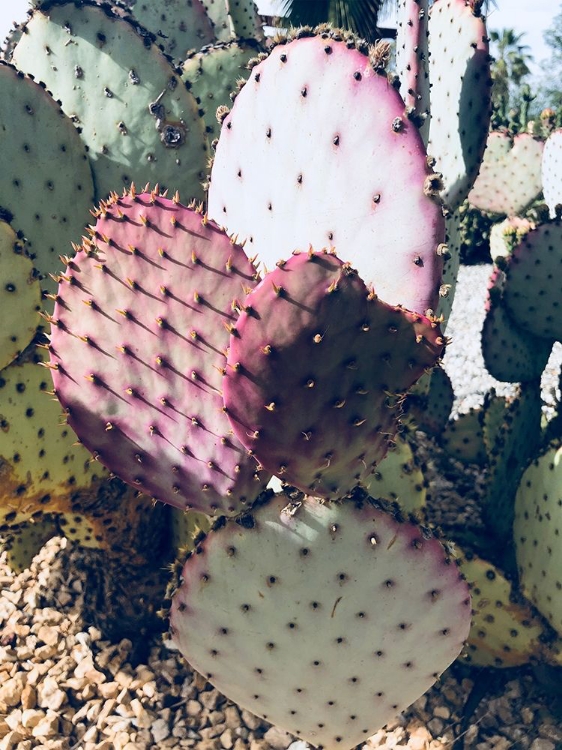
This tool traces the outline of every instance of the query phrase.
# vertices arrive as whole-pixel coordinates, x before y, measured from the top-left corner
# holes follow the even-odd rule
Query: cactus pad
[[[505,285],[505,275],[502,270],[495,268],[490,279],[486,309],[486,313],[481,336],[483,360],[489,373],[497,380],[507,382],[522,382],[540,378],[549,358],[553,342],[528,333],[519,326],[508,313],[503,298],[503,292]]]
[[[524,330],[537,337],[562,341],[562,317],[560,313],[561,280],[560,271],[562,256],[562,221],[555,220],[545,223],[528,232],[522,241],[513,251],[507,262],[506,271],[506,282],[504,290],[504,299],[507,310],[514,319]]]
[[[450,207],[457,208],[467,196],[477,176],[487,137],[491,110],[490,103],[491,80],[489,51],[485,20],[476,6],[481,4],[473,0],[437,0],[431,8],[428,29],[430,45],[429,68],[431,118],[429,124],[428,153],[436,158],[436,170],[443,174],[444,188],[443,198]]]
[[[295,255],[268,274],[246,299],[246,310],[241,313],[232,336],[223,391],[227,413],[236,435],[268,471],[301,489],[325,496],[341,496],[366,479],[387,452],[389,439],[397,432],[399,411],[391,396],[405,392],[426,369],[434,364],[444,349],[438,326],[422,316],[388,306],[369,293],[355,271],[331,254],[310,252]]]
[[[486,462],[487,457],[480,420],[481,415],[478,409],[472,408],[468,411],[460,414],[454,419],[450,420],[441,434],[440,441],[445,451],[454,458],[464,463],[471,463],[482,464]]]
[[[531,229],[535,228],[534,223],[527,219],[515,216],[507,218],[501,222],[493,224],[490,233],[490,254],[493,261],[500,257],[508,257]]]
[[[34,557],[48,540],[59,533],[57,525],[51,516],[44,516],[26,522],[12,531],[1,533],[5,538],[4,544],[0,545],[0,551],[6,553],[6,562],[13,571],[20,573],[29,567]]]
[[[503,544],[511,543],[514,512],[515,495],[525,468],[538,449],[541,438],[541,408],[540,381],[536,380],[521,384],[519,392],[506,407],[501,428],[497,431],[495,441],[489,452],[489,464],[483,510],[483,514],[487,524],[496,534]]]
[[[202,111],[209,138],[217,137],[220,129],[217,119],[217,109],[222,106],[231,106],[230,94],[236,90],[238,81],[250,75],[247,64],[260,50],[255,40],[237,40],[227,43],[222,43],[206,47],[189,55],[182,65],[182,78],[188,85]]]
[[[210,533],[197,552],[188,558],[182,571],[183,582],[172,600],[171,626],[173,639],[191,665],[227,696],[245,708],[317,746],[347,750],[357,745],[422,694],[458,654],[470,625],[470,602],[467,586],[440,543],[419,527],[402,521],[370,498],[333,504],[306,497],[292,504],[286,495],[279,495],[253,513]]]
[[[544,146],[542,162],[542,178],[544,199],[550,210],[551,217],[555,218],[556,212],[556,206],[562,204],[562,129],[558,129],[550,134]]]
[[[545,625],[528,601],[518,594],[514,586],[497,567],[486,561],[471,554],[459,556],[461,570],[471,588],[473,619],[467,646],[466,661],[472,665],[483,667],[501,667],[505,668],[519,666],[542,656],[547,633]]]
[[[213,42],[215,37],[212,24],[207,14],[202,0],[152,0],[125,0],[125,4],[137,21],[156,36],[156,40],[162,47],[166,53],[180,63],[191,50],[199,49],[205,45]]]
[[[555,630],[562,636],[562,547],[559,540],[562,529],[562,449],[559,442],[552,444],[530,465],[522,476],[515,500],[515,520],[513,529],[518,567],[523,590]]]
[[[12,226],[23,233],[29,242],[27,248],[41,277],[43,287],[53,292],[56,286],[47,275],[56,271],[59,253],[71,253],[71,241],[78,241],[88,220],[94,192],[92,177],[85,148],[76,129],[47,91],[8,64],[0,63],[0,131],[2,135],[2,152],[5,156],[0,174],[0,207],[12,217]]]
[[[413,446],[406,438],[397,435],[387,454],[377,467],[374,473],[367,484],[368,492],[374,497],[390,499],[397,502],[402,510],[407,513],[419,511],[425,506],[427,491],[427,483],[424,476],[422,467],[416,457]]]
[[[486,149],[478,177],[468,197],[470,204],[480,210],[498,214],[512,216],[520,214],[536,199],[542,189],[541,176],[541,165],[544,142],[526,133],[519,134],[512,139],[508,134],[502,131],[494,131],[489,134]]]
[[[232,111],[224,119],[212,171],[209,195],[209,215],[248,244],[248,250],[270,269],[294,250],[335,248],[341,259],[352,264],[367,284],[373,284],[381,300],[419,312],[435,310],[443,263],[436,251],[445,236],[438,196],[440,180],[427,166],[426,154],[417,128],[404,116],[404,103],[383,73],[374,71],[367,56],[336,32],[324,32],[317,36],[297,39],[274,47],[268,58],[258,64],[236,98]]]
[[[0,370],[6,367],[24,350],[34,337],[40,321],[39,313],[41,308],[41,294],[38,280],[34,275],[32,262],[25,253],[24,246],[7,223],[0,220],[0,311],[2,322],[0,333]]]
[[[194,99],[160,50],[152,43],[150,35],[132,23],[113,15],[111,11],[83,1],[79,6],[69,3],[34,12],[27,24],[25,33],[14,51],[13,59],[19,68],[45,82],[54,95],[61,100],[64,111],[81,125],[82,137],[88,148],[95,179],[97,196],[103,198],[131,183],[159,182],[180,190],[191,198],[203,197],[200,183],[206,172],[207,149],[204,128]]]
[[[255,498],[270,478],[255,475],[257,464],[231,434],[229,422],[222,410],[222,371],[231,328],[236,320],[236,304],[255,283],[255,270],[241,249],[204,216],[154,192],[138,195],[132,192],[100,205],[92,242],[87,241],[62,276],[52,324],[51,357],[56,394],[69,412],[68,420],[87,447],[116,474],[140,490],[181,509],[190,508],[209,513],[236,513]]]
[[[418,390],[415,384],[407,397],[405,403],[405,410],[408,416],[413,418],[415,425],[431,435],[439,436],[446,427],[453,407],[454,399],[454,393],[450,378],[442,367],[434,367],[429,377],[429,386]]]

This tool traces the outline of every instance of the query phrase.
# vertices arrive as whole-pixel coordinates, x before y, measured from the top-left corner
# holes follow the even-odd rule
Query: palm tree
[[[492,66],[492,76],[493,80],[492,99],[496,124],[506,125],[510,119],[509,114],[512,108],[517,91],[531,72],[528,64],[534,59],[529,52],[529,46],[522,43],[524,32],[518,34],[512,29],[503,29],[502,31],[490,31],[490,39],[492,43],[495,60]]]
[[[381,30],[378,26],[378,14],[394,9],[398,6],[398,0],[281,0],[281,13],[292,26],[307,25],[313,26],[321,23],[328,22],[339,28],[351,30],[371,43],[381,38]],[[482,0],[482,4],[486,13],[491,5],[496,5],[496,0]],[[389,28],[383,36],[395,36]]]

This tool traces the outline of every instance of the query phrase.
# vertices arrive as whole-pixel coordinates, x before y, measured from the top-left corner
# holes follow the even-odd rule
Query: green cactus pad
[[[370,494],[374,497],[384,498],[398,502],[404,512],[416,512],[425,506],[427,490],[427,482],[424,476],[422,468],[413,449],[413,445],[406,439],[397,434],[394,446],[390,448],[386,456],[377,467],[367,488]]]
[[[541,437],[541,429],[542,403],[540,391],[540,381],[536,380],[521,384],[518,394],[507,406],[501,428],[497,432],[495,443],[490,451],[483,514],[487,523],[503,544],[511,543],[514,512],[515,495],[525,468],[531,458],[537,451]]]
[[[457,545],[456,549],[459,554],[460,568],[471,588],[473,618],[466,651],[466,661],[472,665],[482,667],[515,667],[541,658],[546,647],[544,642],[547,628],[528,601],[517,592],[514,586],[496,566],[471,554],[462,554]]]
[[[175,60],[180,63],[191,50],[198,49],[213,42],[215,38],[212,23],[206,12],[203,2],[198,0],[124,0],[124,4],[131,13],[134,19],[156,36],[156,40],[165,52]]]
[[[229,42],[234,36],[232,27],[232,23],[229,16],[227,6],[227,0],[201,0],[202,3],[213,27],[215,38],[218,42]]]
[[[207,147],[203,124],[194,99],[160,50],[151,41],[150,35],[132,23],[112,15],[110,11],[85,2],[78,7],[72,3],[57,5],[35,12],[27,24],[26,31],[12,56],[18,67],[44,81],[62,103],[62,108],[82,127],[82,137],[88,148],[95,180],[97,197],[102,199],[133,182],[143,185],[150,182],[177,189],[188,198],[201,198],[203,194],[200,184],[206,173]]]
[[[232,30],[233,36],[239,38],[250,38],[263,39],[263,27],[258,12],[256,4],[253,0],[221,0],[226,4],[230,23]]]
[[[2,152],[5,156],[0,174],[0,205],[6,214],[12,217],[12,226],[23,233],[28,241],[28,250],[42,279],[42,286],[52,292],[57,288],[47,274],[55,272],[59,264],[59,254],[72,254],[72,242],[79,242],[90,215],[94,191],[91,173],[85,148],[76,129],[46,90],[8,64],[0,63],[0,125]]]
[[[292,501],[282,493],[238,521],[225,520],[210,533],[182,567],[182,583],[172,599],[171,623],[173,640],[191,665],[227,696],[245,708],[313,744],[331,750],[348,750],[368,737],[423,693],[458,654],[470,626],[470,603],[467,586],[443,546],[427,530],[405,522],[393,508],[360,495],[334,504],[303,496]]]
[[[182,80],[187,83],[203,114],[207,132],[210,138],[219,137],[220,126],[217,120],[217,108],[231,105],[230,94],[236,90],[239,79],[247,79],[250,73],[246,66],[250,59],[254,58],[260,51],[256,42],[238,40],[227,43],[221,43],[203,48],[200,52],[195,52],[188,56],[182,66]]]
[[[428,389],[417,392],[416,383],[405,401],[405,410],[419,428],[432,435],[437,436],[446,428],[453,405],[454,399],[454,393],[450,378],[442,367],[436,366],[431,373]]]
[[[527,133],[521,133],[513,139],[504,131],[493,131],[489,135],[479,175],[468,197],[470,203],[473,207],[492,213],[511,216],[520,215],[535,199],[541,191],[541,162],[544,143]]]
[[[6,561],[8,565],[14,572],[19,573],[28,568],[33,558],[48,540],[59,533],[58,527],[52,516],[44,516],[23,524],[19,527],[11,528],[4,544],[0,546],[0,550],[6,552]]]
[[[562,316],[560,312],[561,284],[560,272],[562,256],[562,223],[559,219],[544,223],[528,233],[524,239],[513,251],[507,262],[504,295],[505,305],[510,314],[521,327],[535,337],[562,340]]]
[[[518,569],[523,590],[555,630],[562,636],[562,546],[560,541],[562,530],[562,446],[558,441],[551,444],[526,470],[521,479],[515,501],[515,519],[513,529]]]
[[[194,511],[187,511],[176,508],[170,508],[170,513],[172,528],[172,543],[174,548],[180,557],[185,553],[192,551],[195,547],[195,542],[200,535],[209,531],[214,522],[212,518],[205,513]]]
[[[27,514],[40,510],[53,513],[70,508],[70,499],[72,495],[90,491],[91,487],[107,474],[98,463],[92,463],[90,453],[80,445],[76,445],[76,434],[64,423],[64,415],[58,402],[47,394],[53,388],[49,371],[38,364],[46,359],[40,351],[31,349],[25,356],[2,371],[0,377],[0,524],[20,522],[27,519]]]
[[[548,339],[540,338],[525,331],[510,316],[504,301],[505,273],[496,267],[490,279],[486,305],[487,311],[481,334],[482,354],[487,370],[496,380],[515,383],[528,381],[540,378],[549,358],[553,342]]]
[[[469,411],[458,415],[454,420],[450,420],[441,435],[440,442],[446,452],[453,457],[465,463],[472,463],[481,464],[485,463],[487,458],[480,421],[480,410],[471,408]]]
[[[468,194],[477,175],[488,132],[490,113],[490,94],[492,82],[490,74],[490,60],[485,20],[477,7],[481,4],[471,0],[438,0],[431,8],[429,20],[429,69],[431,118],[429,124],[428,153],[437,159],[436,170],[442,173],[445,189],[442,197],[451,208],[458,208]]]
[[[443,319],[441,326],[444,333],[451,314],[456,288],[457,278],[460,265],[462,238],[461,233],[461,218],[458,210],[446,216],[445,222],[446,230],[446,243],[439,248],[444,262],[442,279],[439,291],[439,301],[435,313],[438,318]]]
[[[487,455],[491,452],[495,445],[505,417],[505,413],[508,403],[506,397],[497,395],[495,389],[491,389],[485,396],[481,412],[480,424],[481,424]]]
[[[7,223],[0,220],[0,312],[2,323],[0,330],[0,371],[10,364],[27,346],[33,338],[40,322],[41,296],[39,282],[34,274],[32,261],[26,256],[23,243],[18,240],[16,234]]]

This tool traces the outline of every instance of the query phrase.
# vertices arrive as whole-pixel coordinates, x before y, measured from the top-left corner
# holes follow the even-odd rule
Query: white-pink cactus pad
[[[368,285],[373,283],[382,301],[422,313],[435,308],[443,263],[435,250],[444,238],[444,224],[436,192],[440,184],[427,165],[425,150],[418,129],[404,116],[405,104],[384,73],[374,71],[367,55],[331,32],[276,45],[267,59],[258,64],[237,97],[231,112],[224,119],[211,175],[208,215],[247,243],[246,250],[269,268],[295,250],[334,248],[342,261],[351,263]]]
[[[187,560],[183,570],[183,582],[173,597],[171,619],[173,640],[192,666],[234,702],[318,747],[348,749],[363,741],[424,693],[460,652],[469,631],[471,612],[468,586],[440,542],[418,526],[394,516],[383,504],[367,499],[328,503],[308,497],[293,503],[283,493],[238,522],[229,521],[206,538],[201,548]]]

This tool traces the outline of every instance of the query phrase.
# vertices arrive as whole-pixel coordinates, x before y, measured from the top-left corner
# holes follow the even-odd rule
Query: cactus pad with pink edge
[[[232,701],[319,748],[347,750],[357,746],[422,695],[457,656],[469,631],[471,615],[469,588],[442,544],[425,529],[404,520],[385,504],[365,498],[329,504],[307,496],[293,502],[281,494],[237,522],[231,521],[210,534],[184,565],[181,585],[172,599],[171,626],[173,640],[189,663]]]
[[[375,71],[367,55],[334,31],[275,45],[268,58],[258,64],[236,98],[232,111],[224,119],[213,165],[209,194],[209,216],[248,243],[246,249],[269,269],[295,250],[334,248],[341,259],[352,264],[367,284],[373,284],[382,301],[419,312],[435,309],[443,264],[436,250],[445,237],[438,192],[441,182],[429,167],[420,133],[405,115],[405,104],[384,73]]]
[[[192,508],[208,513],[237,513],[256,498],[270,477],[257,473],[257,464],[232,434],[222,407],[222,375],[230,328],[236,320],[236,304],[255,283],[255,270],[240,247],[201,214],[153,192],[135,196],[134,192],[101,205],[94,232],[62,274],[52,322],[51,363],[56,393],[68,414],[68,421],[86,447],[113,472],[142,491],[179,508]]]
[[[234,432],[265,468],[300,489],[322,496],[340,497],[367,480],[384,457],[399,425],[399,398],[426,369],[432,367],[444,350],[439,326],[421,315],[390,306],[378,300],[349,265],[326,253],[304,253],[293,256],[267,275],[248,297],[231,339],[223,390],[225,404]]]

